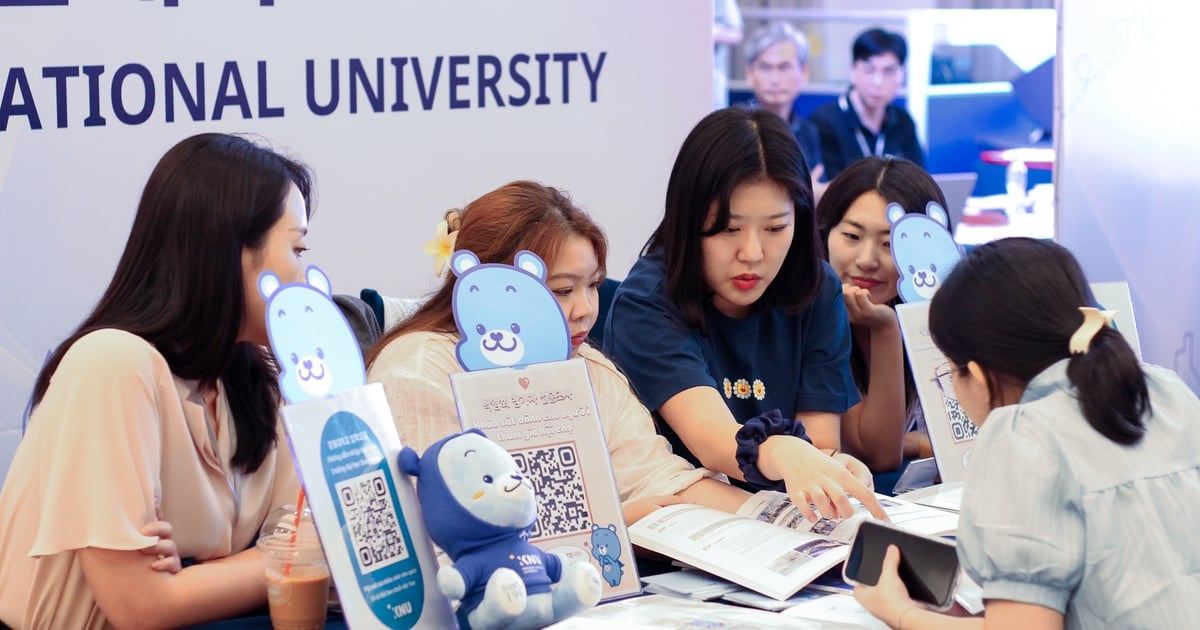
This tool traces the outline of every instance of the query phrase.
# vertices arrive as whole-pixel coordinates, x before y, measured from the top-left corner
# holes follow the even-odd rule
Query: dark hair
[[[887,202],[896,202],[910,213],[924,213],[928,202],[935,201],[945,208],[946,202],[940,187],[923,168],[906,159],[889,156],[869,156],[853,163],[844,170],[829,184],[816,209],[816,217],[822,250],[828,260],[828,241],[833,228],[841,222],[851,205],[867,192],[875,192]],[[851,371],[856,384],[861,391],[869,391],[869,369],[862,349],[852,335]],[[911,410],[916,400],[916,392],[910,365],[904,361],[906,406]],[[900,301],[898,294],[888,304],[894,308]],[[953,234],[953,224],[947,227]]]
[[[741,184],[768,180],[784,188],[794,205],[794,237],[778,275],[755,306],[756,310],[774,306],[798,313],[819,294],[823,274],[813,210],[813,197],[810,174],[799,146],[787,123],[769,110],[734,107],[713,112],[701,120],[683,142],[668,181],[663,219],[643,249],[643,254],[661,250],[666,262],[666,291],[687,325],[705,332],[704,305],[710,294],[703,277],[702,238],[717,234],[729,225],[731,193]],[[710,208],[715,202],[717,210],[714,222],[706,229]]]
[[[594,248],[601,276],[605,273],[607,242],[603,232],[586,213],[576,207],[566,192],[531,181],[516,181],[489,192],[468,204],[460,214],[456,209],[446,213],[452,229],[460,220],[455,239],[455,250],[468,250],[474,252],[481,263],[497,263],[512,264],[517,251],[530,250],[551,266],[562,248],[572,236],[581,236],[589,241]],[[447,270],[445,282],[412,316],[394,328],[377,341],[367,354],[367,366],[371,365],[384,346],[397,337],[412,331],[457,332],[452,305],[456,276]]]
[[[909,213],[925,213],[927,203],[934,200],[945,209],[947,204],[940,186],[922,167],[906,159],[890,156],[869,156],[851,164],[830,182],[816,209],[816,216],[821,242],[827,258],[827,242],[832,229],[842,220],[851,205],[863,194],[872,191],[877,193],[887,202],[896,202]],[[953,233],[953,224],[947,227]]]
[[[852,62],[864,61],[873,57],[890,52],[895,55],[900,65],[905,64],[907,53],[907,45],[905,39],[902,35],[877,28],[871,28],[858,35],[852,44]]]
[[[282,216],[290,184],[297,186],[311,212],[313,177],[307,167],[245,137],[207,132],[176,143],[158,162],[144,188],[130,234],[111,281],[90,315],[53,353],[35,381],[33,404],[41,402],[63,357],[78,339],[98,329],[119,329],[144,338],[162,354],[174,375],[209,386],[223,382],[236,432],[236,450],[230,462],[247,473],[257,470],[275,443],[279,398],[277,370],[266,349],[253,343],[238,341],[245,309],[243,251],[261,249],[271,228]]]
[[[993,406],[999,403],[994,397],[1002,384],[1025,387],[1032,378],[1054,363],[1069,357],[1067,372],[1084,416],[1095,430],[1113,442],[1125,445],[1137,443],[1145,432],[1143,416],[1152,410],[1145,378],[1135,353],[1120,333],[1111,327],[1101,327],[1085,354],[1070,354],[1069,341],[1084,319],[1078,308],[1095,304],[1083,272],[1069,250],[1050,242],[1027,238],[1008,238],[982,245],[958,263],[932,299],[929,318],[930,336],[947,358],[962,369],[972,360],[987,371]]]

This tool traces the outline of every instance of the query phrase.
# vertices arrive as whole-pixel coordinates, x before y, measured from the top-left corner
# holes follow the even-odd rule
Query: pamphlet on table
[[[767,596],[780,600],[787,599],[843,561],[860,522],[871,517],[866,509],[852,498],[856,513],[845,519],[823,518],[814,523],[806,521],[785,493],[763,491],[754,495],[734,514],[692,504],[679,504],[662,507],[629,527],[629,533],[634,544],[677,560]],[[876,495],[894,525],[920,534],[935,536],[952,534],[957,528],[958,515],[890,497]]]

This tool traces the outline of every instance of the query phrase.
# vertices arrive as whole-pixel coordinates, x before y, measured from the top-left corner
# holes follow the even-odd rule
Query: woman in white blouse
[[[561,191],[533,182],[517,181],[498,188],[471,202],[462,212],[449,211],[445,250],[472,250],[482,263],[512,264],[516,252],[530,250],[547,262],[547,284],[564,312],[571,337],[572,356],[586,359],[626,520],[630,524],[662,504],[686,501],[735,512],[750,494],[727,483],[716,473],[694,466],[672,453],[665,439],[656,434],[652,418],[631,389],[628,381],[609,359],[585,341],[598,316],[598,287],[604,279],[607,242],[601,229]],[[448,273],[443,284],[412,317],[387,333],[367,355],[369,381],[382,383],[402,441],[421,452],[439,438],[461,431],[447,375],[462,371],[454,352],[459,338],[452,307],[452,296],[456,277]]]

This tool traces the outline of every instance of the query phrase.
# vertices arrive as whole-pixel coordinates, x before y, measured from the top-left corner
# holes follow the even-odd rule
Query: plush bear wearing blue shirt
[[[476,428],[435,441],[421,457],[408,446],[400,453],[400,468],[417,477],[418,496],[431,538],[454,562],[438,570],[439,590],[452,600],[461,600],[457,615],[460,626],[476,630],[499,628],[541,628],[596,605],[602,590],[599,574],[590,563],[574,563],[564,567],[560,557],[546,553],[526,541],[529,527],[536,521],[537,502],[531,482],[523,476],[511,455]]]
[[[272,349],[279,367],[281,394],[290,404],[334,394],[365,384],[365,371],[361,349],[344,316],[332,300],[331,284],[327,276],[317,267],[309,266],[305,271],[306,283],[281,284],[275,273],[265,270],[258,278],[258,289],[266,302],[267,328]]]
[[[897,286],[899,296],[906,303],[925,301],[930,299],[958,261],[962,258],[962,251],[948,230],[949,218],[944,209],[936,202],[928,202],[925,213],[906,213],[904,208],[894,202],[887,205],[886,214],[892,226],[890,238],[892,255],[899,275]]]
[[[513,265],[497,264],[481,264],[475,254],[468,250],[458,250],[451,258],[450,266],[457,279],[453,291],[453,310],[456,323],[462,337],[456,350],[459,363],[468,371],[501,367],[510,367],[569,359],[571,350],[569,329],[556,299],[544,283],[547,273],[547,265],[535,254],[524,249],[516,254]]]

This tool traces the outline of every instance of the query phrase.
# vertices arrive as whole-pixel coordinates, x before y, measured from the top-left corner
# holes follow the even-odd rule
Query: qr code
[[[383,471],[376,470],[335,484],[346,527],[362,573],[368,573],[407,559],[409,554],[392,501],[391,494]]]
[[[978,430],[976,426],[969,418],[962,408],[959,402],[955,399],[947,397],[943,399],[944,404],[950,424],[954,442],[957,443],[968,441],[975,438]]]
[[[565,444],[514,452],[513,456],[522,472],[531,480],[539,502],[538,518],[531,532],[531,538],[558,536],[590,531],[591,519],[577,453],[574,444]]]

